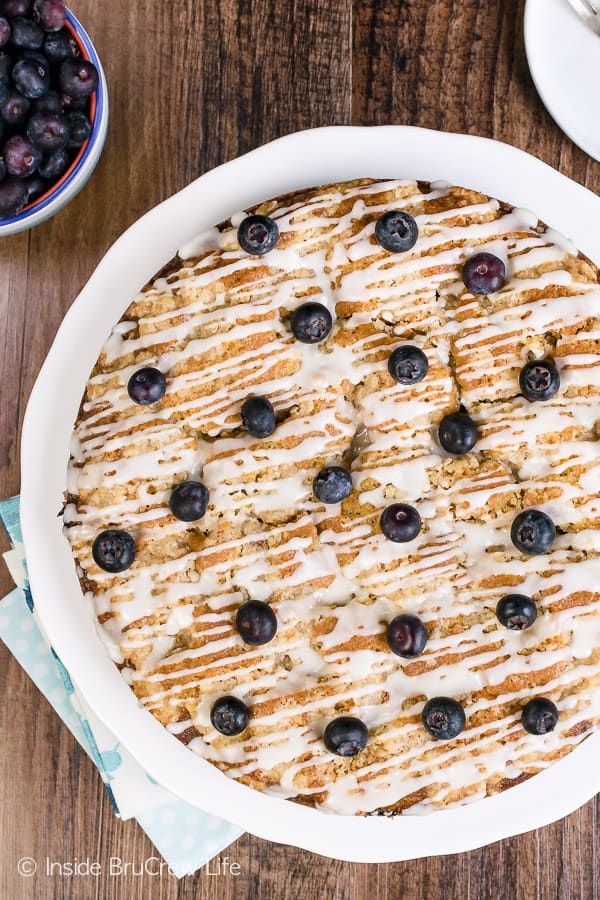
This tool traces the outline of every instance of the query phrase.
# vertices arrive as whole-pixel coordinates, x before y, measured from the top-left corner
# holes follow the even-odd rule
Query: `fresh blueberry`
[[[24,17],[30,15],[33,5],[33,0],[1,0],[0,5],[0,13],[7,18]]]
[[[260,215],[249,215],[241,223],[237,231],[238,242],[244,251],[253,255],[263,255],[270,251],[276,245],[279,235],[279,230],[275,221],[268,216]]]
[[[380,246],[391,252],[402,252],[410,250],[415,244],[418,238],[418,227],[414,218],[405,212],[393,210],[382,215],[377,221],[375,227],[375,237]]]
[[[68,113],[67,119],[70,130],[70,138],[68,143],[68,147],[73,148],[77,148],[84,144],[89,137],[92,131],[92,126],[88,117],[81,111],[74,110]]]
[[[415,539],[421,530],[422,522],[418,511],[410,505],[402,503],[396,503],[387,507],[382,513],[380,519],[380,528],[385,537],[393,542],[402,543],[409,542]]]
[[[13,70],[13,81],[16,88],[22,95],[30,99],[36,99],[43,96],[48,91],[50,84],[50,75],[49,66],[44,66],[41,62],[29,58],[25,58],[16,63]]]
[[[35,12],[43,29],[48,32],[56,32],[64,28],[66,20],[66,11],[64,3],[60,0],[36,0],[35,5]]]
[[[526,364],[521,371],[519,380],[521,393],[530,401],[545,401],[550,399],[558,392],[560,385],[560,376],[555,364],[550,360],[535,360]]]
[[[353,757],[365,749],[368,739],[368,728],[360,719],[349,716],[341,716],[329,722],[324,731],[324,743],[328,751],[342,757]]]
[[[275,431],[276,425],[275,411],[272,404],[267,398],[256,396],[247,399],[243,404],[241,410],[241,414],[243,425],[251,435],[257,438],[265,438],[271,435]]]
[[[37,174],[28,178],[25,182],[27,189],[27,203],[30,203],[36,200],[49,189],[46,181]]]
[[[223,696],[216,701],[212,708],[210,716],[213,727],[220,733],[227,736],[234,736],[239,734],[246,728],[248,721],[248,710],[245,704],[240,700],[233,696]]]
[[[96,89],[98,85],[98,72],[94,64],[86,60],[79,58],[70,58],[63,61],[60,66],[59,73],[59,83],[62,91],[71,97],[78,99],[90,96]]]
[[[60,95],[55,91],[48,91],[44,96],[33,101],[32,106],[32,114],[53,114],[60,115],[62,112],[62,101]]]
[[[45,68],[50,68],[50,63],[49,61],[40,49],[22,49],[19,54],[19,59],[23,60],[28,59],[33,60],[41,64]]]
[[[496,614],[500,623],[511,630],[523,630],[529,628],[535,621],[537,617],[537,609],[536,605],[532,599],[524,595],[516,594],[510,594],[501,598],[496,607]]]
[[[205,515],[209,501],[209,491],[202,483],[188,480],[180,483],[174,488],[170,496],[169,505],[171,512],[177,519],[187,522],[197,521]]]
[[[19,127],[25,123],[30,109],[31,104],[29,100],[15,90],[11,90],[8,98],[0,108],[0,114],[5,122],[12,127]]]
[[[290,323],[293,334],[299,341],[309,344],[319,343],[329,335],[332,327],[332,316],[328,309],[320,303],[311,301],[303,304],[294,310],[291,316]]]
[[[159,370],[153,367],[143,367],[135,372],[129,379],[127,390],[132,401],[142,405],[151,405],[159,401],[164,395],[166,391],[166,379],[163,373]]]
[[[10,25],[6,18],[0,16],[0,47],[4,47],[9,42],[11,34],[11,30]]]
[[[329,504],[340,503],[351,494],[353,487],[352,478],[350,472],[346,469],[340,466],[331,465],[324,468],[318,473],[313,482],[313,491],[317,499],[324,503]]]
[[[10,96],[11,92],[11,87],[9,83],[4,81],[0,80],[0,107],[4,105],[8,100]]]
[[[390,375],[398,382],[405,385],[417,383],[423,380],[427,374],[429,366],[428,360],[424,352],[417,347],[410,345],[404,345],[395,349],[390,356],[388,362],[388,368]]]
[[[0,183],[0,215],[5,217],[13,215],[26,205],[28,192],[25,180],[8,176],[3,179]]]
[[[505,282],[506,270],[504,262],[496,256],[488,252],[482,252],[474,255],[465,262],[462,271],[462,278],[465,285],[473,294],[489,294],[499,291]]]
[[[44,53],[52,63],[59,63],[78,54],[78,48],[71,34],[66,29],[56,32],[48,33],[44,39],[43,48]]]
[[[390,650],[395,654],[404,658],[412,658],[422,654],[427,642],[427,631],[421,619],[411,614],[402,614],[395,617],[387,626],[387,640]]]
[[[19,17],[11,20],[11,45],[21,49],[29,49],[36,50],[42,46],[44,39],[44,33],[41,27],[36,23],[30,19]]]
[[[243,641],[247,644],[257,646],[270,642],[275,636],[277,629],[277,618],[271,607],[266,603],[256,600],[251,600],[241,605],[236,614],[236,628]]]
[[[531,734],[538,735],[542,735],[550,732],[554,730],[558,721],[559,716],[559,712],[555,704],[547,698],[541,697],[535,697],[526,704],[522,711],[521,720],[524,729]]]
[[[75,98],[63,92],[61,99],[63,110],[66,113],[74,111],[87,111],[89,106],[89,97]]]
[[[13,135],[13,137],[9,138],[4,145],[2,154],[6,165],[7,172],[11,175],[18,177],[25,178],[34,173],[42,159],[42,152],[37,148],[28,140],[20,135]]]
[[[4,52],[0,52],[0,81],[7,83],[10,81],[14,61],[12,57],[9,53],[2,51]]]
[[[0,181],[1,181],[5,178],[7,173],[5,164],[4,160],[0,155]]]
[[[62,176],[67,169],[70,163],[70,158],[65,148],[54,152],[45,158],[38,168],[38,174],[49,181],[56,181]]]
[[[34,114],[30,119],[27,128],[27,136],[34,145],[45,152],[52,152],[63,148],[67,145],[70,135],[70,128],[66,117],[59,114]]]
[[[477,427],[473,420],[464,412],[458,411],[444,417],[440,423],[438,431],[438,436],[440,444],[445,451],[454,455],[462,455],[470,451],[476,444],[478,437]]]
[[[438,697],[428,700],[422,711],[422,720],[425,727],[432,737],[437,740],[449,740],[458,736],[464,729],[466,720],[463,708],[456,700],[446,697]]]
[[[136,549],[134,539],[128,532],[114,529],[110,529],[99,533],[93,544],[92,553],[94,560],[99,567],[110,573],[119,573],[129,568],[134,561]]]
[[[555,526],[551,518],[542,511],[532,509],[521,512],[514,520],[511,529],[511,539],[515,547],[523,553],[529,555],[537,555],[545,553],[551,548],[556,536]]]

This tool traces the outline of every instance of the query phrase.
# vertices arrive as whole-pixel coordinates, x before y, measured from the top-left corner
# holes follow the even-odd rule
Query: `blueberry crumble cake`
[[[108,650],[141,703],[178,739],[229,776],[256,789],[335,813],[390,815],[430,811],[475,800],[523,781],[566,755],[600,723],[600,363],[600,293],[597,268],[568,241],[525,210],[512,208],[473,190],[436,183],[365,179],[296,192],[238,214],[189,243],[135,298],[105,344],[86,387],[73,438],[63,521],[81,582]]]

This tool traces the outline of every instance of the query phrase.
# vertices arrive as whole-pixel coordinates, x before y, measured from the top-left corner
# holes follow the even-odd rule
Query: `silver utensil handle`
[[[600,35],[600,0],[567,0],[574,11],[589,28]]]

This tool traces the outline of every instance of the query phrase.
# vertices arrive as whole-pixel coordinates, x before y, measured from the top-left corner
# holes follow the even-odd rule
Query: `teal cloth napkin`
[[[70,730],[97,767],[105,786],[116,815],[124,819],[135,818],[178,878],[191,873],[205,865],[242,833],[240,829],[218,818],[204,813],[172,795],[148,776],[134,759],[88,707],[74,686],[67,671],[45,638],[39,626],[29,585],[19,517],[19,497],[0,502],[0,518],[7,532],[12,548],[4,557],[17,587],[0,602],[0,637]]]

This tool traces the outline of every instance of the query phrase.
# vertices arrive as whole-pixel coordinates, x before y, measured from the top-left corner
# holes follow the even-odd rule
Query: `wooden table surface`
[[[600,191],[600,166],[575,147],[552,122],[534,90],[525,59],[522,30],[523,3],[518,0],[292,0],[104,0],[73,0],[72,7],[92,36],[106,68],[112,108],[108,139],[101,163],[84,191],[60,215],[30,232],[0,241],[1,354],[0,497],[19,492],[18,433],[28,395],[62,317],[106,250],[130,223],[201,173],[286,132],[329,124],[408,124],[499,138],[529,151],[596,192]],[[278,898],[470,898],[596,898],[596,801],[550,827],[470,853],[397,864],[364,866],[329,860],[245,835],[226,852],[242,869],[238,877],[209,875],[205,870],[178,882],[173,876],[19,877],[15,865],[22,856],[60,861],[90,858],[104,864],[112,854],[138,864],[154,854],[152,846],[136,823],[115,820],[95,768],[4,647],[0,647],[0,900],[27,898]],[[0,595],[11,587],[7,572],[1,571]],[[445,175],[442,159],[433,177]]]

